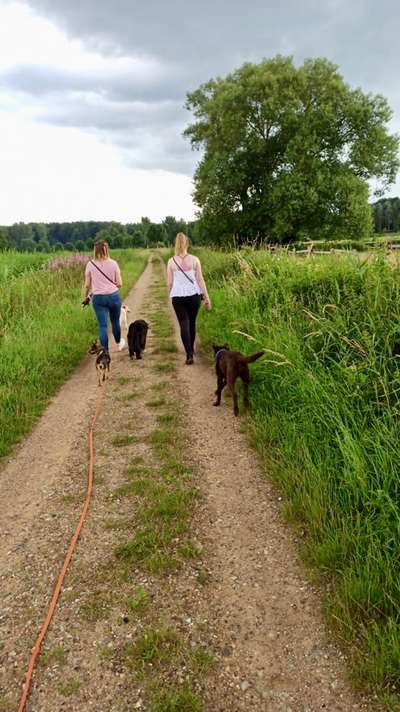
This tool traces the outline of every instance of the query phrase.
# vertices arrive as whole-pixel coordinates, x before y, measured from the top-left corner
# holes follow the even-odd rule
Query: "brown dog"
[[[255,361],[262,356],[264,352],[258,352],[249,356],[245,356],[239,352],[230,351],[228,344],[220,345],[213,344],[212,347],[214,351],[214,356],[216,364],[217,384],[217,390],[214,392],[217,397],[214,405],[219,407],[221,400],[221,395],[223,389],[227,384],[233,396],[234,412],[235,417],[239,414],[238,399],[235,390],[235,383],[237,378],[240,377],[243,383],[243,396],[244,404],[247,408],[249,404],[248,391],[248,386],[250,379],[248,364]]]

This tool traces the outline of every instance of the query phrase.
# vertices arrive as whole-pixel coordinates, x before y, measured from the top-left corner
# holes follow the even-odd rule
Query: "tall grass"
[[[50,259],[50,255],[43,253],[22,253],[14,251],[7,251],[5,252],[0,252],[0,286],[1,286],[12,278],[21,274],[27,270],[29,270],[41,267],[44,263]]]
[[[81,304],[84,267],[80,264],[73,264],[62,269],[29,269],[3,283],[0,294],[0,457],[8,453],[12,445],[28,432],[56,390],[86,353],[90,342],[97,336],[96,323],[92,308],[82,309]],[[129,290],[143,269],[146,259],[145,251],[123,250],[112,253],[121,266],[123,281],[123,295]]]
[[[303,554],[309,563],[318,568],[327,582],[326,613],[352,651],[355,675],[373,688],[387,691],[392,696],[400,693],[400,294],[400,271],[379,258],[367,264],[350,257],[315,257],[299,262],[283,255],[275,257],[259,251],[225,254],[202,250],[200,254],[214,304],[213,312],[201,315],[200,327],[204,343],[227,341],[231,347],[247,353],[264,347],[266,356],[252,366],[251,413],[249,424],[254,443],[264,457],[267,471],[272,474],[285,494],[287,514],[304,532]]]

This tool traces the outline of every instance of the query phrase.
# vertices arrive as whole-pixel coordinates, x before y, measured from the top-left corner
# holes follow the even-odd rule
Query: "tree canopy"
[[[297,69],[290,57],[278,56],[257,64],[247,63],[227,77],[211,80],[187,96],[187,108],[193,112],[195,120],[185,131],[194,148],[203,149],[203,155],[196,170],[194,198],[201,210],[202,232],[215,242],[223,242],[235,235],[239,242],[267,240],[285,242],[306,237],[359,238],[367,236],[372,226],[371,210],[368,204],[368,178],[379,180],[382,190],[394,181],[398,167],[398,137],[389,134],[387,126],[392,113],[384,97],[368,95],[347,85],[335,65],[324,59],[307,60]]]

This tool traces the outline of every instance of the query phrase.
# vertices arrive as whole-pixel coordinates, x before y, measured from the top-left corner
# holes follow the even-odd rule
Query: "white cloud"
[[[143,214],[159,222],[169,213],[189,219],[194,215],[190,195],[192,187],[190,178],[158,170],[147,171],[130,169],[121,162],[121,153],[111,144],[101,143],[96,136],[86,134],[77,129],[39,125],[20,116],[0,114],[1,162],[0,192],[1,196],[0,215],[0,224],[10,224],[16,221],[61,221],[98,219],[130,222],[139,220]]]
[[[0,147],[1,163],[0,186],[0,225],[19,221],[36,221],[91,219],[134,221],[145,215],[160,221],[167,213],[190,219],[194,213],[191,197],[192,184],[189,176],[194,165],[189,148],[180,136],[181,107],[169,101],[128,101],[129,93],[149,92],[149,87],[167,81],[165,65],[151,58],[135,58],[124,56],[104,56],[86,49],[81,40],[72,40],[48,20],[37,16],[25,4],[11,2],[0,6],[0,89]],[[172,157],[168,153],[168,126],[178,138],[179,148]],[[179,175],[185,165],[188,175]]]

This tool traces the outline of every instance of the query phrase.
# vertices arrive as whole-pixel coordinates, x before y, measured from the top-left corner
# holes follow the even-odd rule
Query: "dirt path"
[[[95,491],[89,517],[72,563],[35,677],[28,712],[93,711],[100,712],[200,712],[303,712],[367,710],[372,707],[352,693],[345,680],[344,659],[339,650],[328,641],[320,611],[321,603],[298,562],[293,535],[282,521],[279,498],[260,472],[259,466],[227,404],[213,409],[214,374],[205,358],[197,357],[194,367],[186,367],[174,343],[172,321],[160,265],[150,263],[128,299],[132,318],[145,317],[152,327],[144,360],[131,362],[126,351],[112,356],[112,377],[106,387],[102,413],[96,429]],[[0,612],[0,710],[15,711],[28,657],[86,488],[86,433],[96,394],[93,360],[87,359],[56,397],[33,432],[0,475],[0,576],[2,606]]]

